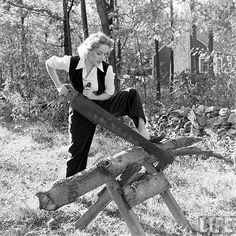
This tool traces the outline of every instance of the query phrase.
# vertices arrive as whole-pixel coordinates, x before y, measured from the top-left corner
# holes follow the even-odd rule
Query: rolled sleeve
[[[69,72],[70,62],[71,56],[66,55],[62,57],[54,56],[50,57],[46,62],[46,64],[52,68],[59,70],[64,70],[68,72]]]
[[[105,93],[107,93],[109,95],[113,95],[115,91],[114,81],[115,77],[115,73],[114,75],[112,66],[109,65],[107,69],[107,72],[105,78],[105,88],[106,86]]]

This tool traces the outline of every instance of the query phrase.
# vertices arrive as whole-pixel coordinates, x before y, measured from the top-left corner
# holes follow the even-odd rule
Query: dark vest
[[[75,88],[78,92],[82,93],[83,91],[83,84],[82,69],[76,69],[77,66],[79,62],[80,58],[79,56],[72,56],[71,58],[69,72],[70,82],[74,89]],[[104,93],[105,89],[105,76],[109,65],[107,63],[103,62],[103,68],[104,72],[103,72],[99,69],[97,69],[98,88],[98,91],[95,93],[98,95]]]

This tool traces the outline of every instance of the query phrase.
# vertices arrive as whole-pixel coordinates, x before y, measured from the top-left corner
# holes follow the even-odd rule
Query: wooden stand
[[[128,166],[125,171],[122,175],[120,181],[116,180],[111,174],[108,179],[107,177],[106,187],[100,192],[98,200],[95,202],[75,224],[76,228],[81,230],[85,229],[94,218],[113,200],[116,204],[120,213],[127,225],[131,234],[137,236],[145,235],[145,233],[135,214],[132,209],[132,207],[160,193],[160,195],[178,224],[186,228],[192,229],[180,208],[171,193],[169,189],[170,185],[163,173],[157,172],[155,166],[151,164],[144,165],[148,173],[137,175],[138,171],[140,170],[140,166]],[[130,185],[133,184],[131,189]]]
[[[193,231],[183,213],[172,195],[170,191],[170,184],[162,172],[160,172],[160,166],[154,166],[158,161],[156,157],[149,154],[139,147],[132,147],[100,162],[88,169],[69,178],[66,178],[56,182],[48,191],[42,191],[35,193],[39,200],[39,205],[40,209],[44,209],[50,211],[56,210],[65,205],[75,201],[80,197],[104,184],[106,185],[98,195],[98,199],[75,224],[76,228],[82,230],[87,227],[92,220],[113,200],[116,204],[132,235],[146,235],[132,209],[136,205],[156,195],[160,195],[178,224]],[[194,154],[197,155],[204,155],[214,157],[232,164],[232,161],[225,158],[220,155],[209,150],[205,151],[191,145],[200,141],[199,139],[190,137],[171,140],[156,145],[164,151],[168,151],[175,157]],[[147,172],[140,171],[143,166]]]

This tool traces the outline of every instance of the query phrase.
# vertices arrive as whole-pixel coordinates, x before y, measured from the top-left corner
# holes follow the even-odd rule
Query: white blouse
[[[85,60],[81,58],[76,68],[76,70],[78,69],[82,69],[83,83],[84,88],[88,82],[90,82],[92,91],[97,91],[98,89],[97,73],[97,69],[99,69],[104,72],[103,68],[103,64],[102,63],[97,66],[98,67],[94,66],[88,75],[87,73],[85,65]],[[70,62],[71,56],[66,55],[62,57],[54,56],[50,57],[47,61],[47,64],[51,67],[58,70],[64,70],[68,72],[69,72]],[[103,91],[109,95],[113,95],[115,90],[114,81],[115,76],[114,75],[113,70],[111,65],[109,65],[107,69],[106,75],[105,78],[105,91]]]

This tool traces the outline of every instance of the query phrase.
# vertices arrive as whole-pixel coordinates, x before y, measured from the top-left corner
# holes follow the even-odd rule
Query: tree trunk
[[[117,46],[117,79],[115,87],[116,87],[116,88],[117,93],[120,89],[120,79],[122,75],[122,54],[121,43],[120,39],[118,39]]]
[[[174,52],[173,48],[170,48],[170,74],[169,87],[169,91],[171,96],[172,96],[174,81]]]
[[[105,0],[96,0],[96,4],[99,17],[101,21],[102,29],[105,34],[109,36],[111,35],[111,31],[109,27],[109,23],[107,11],[106,6]]]
[[[192,16],[192,46],[191,51],[192,49],[192,61],[191,72],[194,73],[199,73],[198,62],[198,58],[195,51],[196,51],[197,34],[197,27],[195,23],[194,10],[195,12],[195,0],[191,0],[190,8]]]
[[[160,69],[159,52],[159,40],[157,38],[154,40],[155,44],[155,54],[153,60],[153,77],[155,82],[156,80],[156,99],[159,100],[160,100],[161,96],[161,84]],[[152,11],[153,22],[156,22],[157,16],[157,12],[154,7],[153,2],[154,1],[150,0],[151,11]]]
[[[25,25],[25,20],[27,16],[28,12],[29,11],[21,8],[20,9],[20,13],[21,23],[20,27],[21,31],[21,63],[22,74],[25,73],[26,73],[26,69],[27,47],[27,41]],[[21,0],[19,2],[20,5],[23,5],[23,1]]]
[[[157,100],[160,100],[161,96],[161,84],[160,69],[159,52],[159,42],[156,38],[155,41],[155,50],[154,71],[155,81],[157,81],[157,85],[156,89],[157,88],[156,92],[157,92],[156,94]]]
[[[141,83],[142,83],[144,92],[144,100],[146,106],[147,93],[146,78],[146,74],[144,68],[143,57],[141,47],[139,41],[138,35],[136,34],[135,34],[137,42],[137,50],[139,54],[139,59],[141,67],[141,76],[143,79]]]
[[[208,34],[208,49],[210,57],[209,60],[209,71],[210,75],[214,76],[213,63],[213,54],[212,56],[213,50],[213,30],[211,29],[209,29]]]
[[[3,88],[3,71],[1,65],[0,68],[0,92]]]
[[[199,71],[198,62],[198,58],[195,52],[196,48],[197,36],[196,30],[196,26],[194,23],[192,26],[192,48],[194,55],[192,56],[193,58],[193,60],[192,73],[197,73],[198,75]]]
[[[114,9],[114,5],[112,8],[110,7],[108,8],[107,9],[105,0],[96,0],[96,4],[99,17],[101,21],[102,29],[105,34],[111,37],[112,35],[112,31],[110,28],[110,24],[112,24],[111,18],[109,21],[108,14],[108,9],[113,9]],[[113,68],[113,70],[115,74],[115,88],[116,92],[119,91],[119,84],[117,76],[116,56],[116,50],[115,45],[114,43],[114,48],[111,53],[109,59],[109,61]],[[112,0],[111,4],[114,4]]]
[[[86,8],[86,4],[85,0],[81,0],[81,13],[82,17],[83,31],[83,39],[85,40],[89,35],[88,28],[87,17]]]
[[[67,55],[72,55],[71,37],[70,32],[70,24],[69,19],[70,11],[68,5],[68,0],[63,0],[63,8],[64,18],[63,22],[64,30],[64,54]],[[73,4],[73,0],[72,3],[70,4]]]
[[[174,53],[173,46],[171,46],[170,51],[170,73],[169,88],[170,96],[172,97],[173,88],[174,80]],[[174,40],[174,24],[173,7],[173,0],[170,0],[170,16],[171,20],[170,25],[171,23],[171,39],[173,43]]]
[[[122,50],[120,36],[118,36],[117,45],[117,57],[116,64],[117,70],[116,68],[117,72],[117,77],[115,81],[115,86],[117,93],[120,89],[120,79],[122,76]],[[120,27],[119,18],[118,12],[115,13],[117,13],[116,16],[116,21],[117,19],[116,26],[116,30],[119,31],[119,25]],[[116,9],[118,9],[117,4],[117,0],[114,1],[114,7],[115,5]]]

